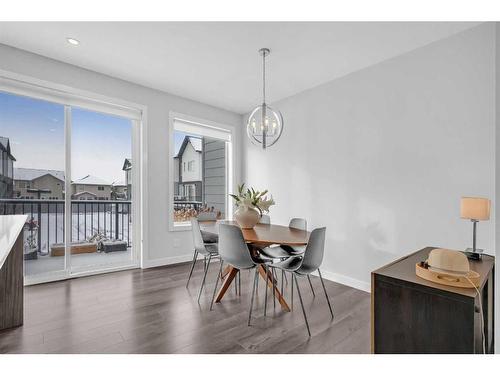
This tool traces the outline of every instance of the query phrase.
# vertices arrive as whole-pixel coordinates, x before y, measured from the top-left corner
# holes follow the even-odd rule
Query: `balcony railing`
[[[71,204],[71,242],[85,241],[97,234],[103,235],[107,238],[126,241],[129,248],[132,238],[130,232],[131,226],[131,201],[110,201],[74,200]],[[38,238],[36,242],[38,252],[44,255],[49,253],[51,244],[64,242],[65,222],[65,200],[27,199],[0,199],[0,215],[24,214],[28,215],[28,221],[34,225],[27,225],[26,229],[32,237],[34,232]]]
[[[174,210],[189,209],[193,209],[197,211],[199,211],[203,206],[203,202],[201,201],[197,201],[179,200],[175,200],[174,198]]]

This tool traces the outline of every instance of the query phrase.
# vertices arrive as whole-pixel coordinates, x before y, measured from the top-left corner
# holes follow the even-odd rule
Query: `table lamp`
[[[482,221],[489,220],[490,216],[490,200],[486,198],[474,197],[461,197],[461,218],[466,219],[470,219],[473,224],[473,248],[467,248],[465,252],[468,258],[478,260],[481,258],[482,249],[476,249],[476,229],[478,221]]]

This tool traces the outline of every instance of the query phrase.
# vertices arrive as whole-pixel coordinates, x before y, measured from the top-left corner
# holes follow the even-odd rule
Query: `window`
[[[203,212],[211,212],[218,219],[225,219],[228,215],[228,192],[232,191],[231,185],[232,181],[232,135],[231,130],[219,125],[209,123],[205,124],[199,120],[193,121],[185,119],[171,117],[172,152],[170,158],[172,189],[170,214],[172,218],[171,228],[184,225],[192,218]]]
[[[98,191],[104,191],[104,186],[98,186]]]

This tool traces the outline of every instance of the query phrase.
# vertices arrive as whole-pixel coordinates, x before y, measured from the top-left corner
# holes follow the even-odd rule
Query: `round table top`
[[[295,246],[306,245],[308,242],[310,232],[293,228],[286,226],[271,224],[258,224],[252,229],[242,229],[243,237],[247,242],[265,245],[277,244]],[[218,235],[218,225],[222,223],[223,224],[238,225],[236,221],[221,220],[223,221],[200,222],[201,229]]]

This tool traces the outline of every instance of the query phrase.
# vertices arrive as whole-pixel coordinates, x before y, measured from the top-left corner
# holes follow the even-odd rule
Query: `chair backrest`
[[[217,219],[217,215],[216,212],[200,212],[197,217],[197,220],[200,221],[214,221]]]
[[[261,224],[271,224],[270,216],[268,215],[262,214],[264,215],[261,215],[259,222]]]
[[[238,226],[225,224],[219,224],[219,254],[222,260],[239,269],[246,269],[251,268],[255,265],[250,254],[250,251],[243,237],[241,230]]]
[[[317,228],[312,231],[310,235],[309,240],[304,253],[304,257],[302,263],[300,267],[297,271],[299,273],[310,273],[316,271],[320,266],[322,262],[324,253],[325,240],[326,226],[321,228]]]
[[[302,230],[307,230],[307,222],[305,219],[301,218],[293,218],[290,220],[289,227],[292,228]]]
[[[199,252],[201,254],[208,254],[208,251],[207,251],[203,240],[199,223],[197,219],[198,218],[191,218],[191,223],[192,231],[194,246],[195,250]]]

